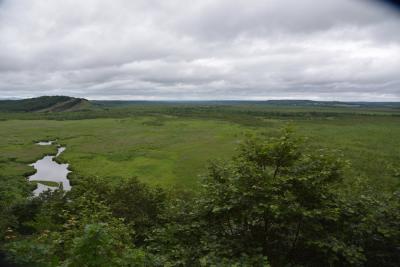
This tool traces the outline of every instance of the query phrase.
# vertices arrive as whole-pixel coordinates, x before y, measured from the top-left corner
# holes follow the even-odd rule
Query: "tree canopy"
[[[312,149],[287,128],[279,136],[272,138],[261,136],[250,137],[241,144],[235,157],[229,162],[212,162],[202,180],[202,190],[198,192],[162,189],[148,186],[134,178],[112,181],[96,177],[76,177],[72,191],[67,193],[61,191],[47,192],[36,198],[21,198],[12,203],[10,193],[1,198],[3,219],[1,220],[2,248],[11,260],[30,266],[273,266],[396,266],[400,260],[400,191],[378,192],[355,177],[353,183],[343,183],[347,162],[336,152],[323,149]]]

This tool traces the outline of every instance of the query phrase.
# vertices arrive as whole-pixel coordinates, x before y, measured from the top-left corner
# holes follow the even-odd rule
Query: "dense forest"
[[[65,96],[43,96],[41,97],[33,98],[17,100],[0,100],[0,112],[55,112],[68,111],[87,110],[93,108],[87,99],[76,98]]]
[[[61,190],[49,191],[37,197],[31,197],[32,186],[20,177],[6,177],[0,175],[0,199],[1,213],[0,220],[1,248],[8,260],[22,266],[269,266],[397,266],[400,261],[400,192],[396,190],[378,191],[366,181],[353,176],[350,183],[343,184],[348,166],[348,161],[335,151],[311,146],[290,129],[285,129],[275,137],[260,135],[249,136],[239,145],[236,155],[229,161],[213,161],[209,163],[207,174],[202,177],[200,190],[169,189],[145,185],[135,177],[113,180],[96,177],[85,177],[75,174],[71,177],[72,191],[66,192]],[[399,168],[393,167],[393,176],[400,176]]]

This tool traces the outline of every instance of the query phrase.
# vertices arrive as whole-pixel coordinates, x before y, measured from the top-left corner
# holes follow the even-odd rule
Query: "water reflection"
[[[57,163],[54,159],[64,152],[66,148],[64,147],[58,147],[57,155],[48,155],[39,160],[29,165],[32,166],[38,171],[29,177],[29,181],[45,181],[56,182],[62,185],[63,190],[69,191],[71,187],[67,176],[70,171],[68,169],[69,164],[63,164]],[[58,187],[49,186],[39,183],[35,191],[33,192],[35,196],[37,196],[44,191],[49,190],[47,189],[53,190]],[[36,144],[40,145],[52,145],[53,141],[47,142],[40,142]]]

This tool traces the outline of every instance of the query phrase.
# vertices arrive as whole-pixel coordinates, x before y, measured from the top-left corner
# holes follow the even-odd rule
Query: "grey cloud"
[[[84,1],[4,0],[0,2],[0,97],[26,97],[47,94],[60,94],[102,99],[106,98],[121,99],[254,99],[301,98],[333,100],[365,100],[400,101],[400,13],[374,1],[362,0],[268,0],[198,0],[189,2],[181,0],[158,1],[154,0],[88,0]]]

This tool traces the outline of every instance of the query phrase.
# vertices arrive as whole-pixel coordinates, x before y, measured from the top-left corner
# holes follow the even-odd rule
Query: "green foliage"
[[[399,249],[400,242],[398,218],[400,214],[398,195],[374,194],[364,195],[366,189],[360,189],[361,195],[352,195],[342,192],[343,168],[347,163],[334,153],[324,150],[309,150],[293,137],[287,130],[280,137],[263,140],[259,138],[247,140],[241,148],[238,156],[230,163],[213,163],[203,184],[204,190],[200,195],[190,202],[181,200],[170,214],[170,223],[157,231],[151,247],[155,253],[160,253],[166,257],[166,261],[176,261],[185,266],[197,264],[194,259],[220,258],[240,262],[244,254],[251,258],[267,257],[273,266],[299,265],[304,266],[357,266],[361,265],[376,266],[395,266],[399,260]]]
[[[147,229],[156,222],[163,204],[163,193],[156,189],[150,188],[139,182],[135,178],[121,180],[113,184],[90,178],[81,178],[79,183],[74,186],[72,191],[67,194],[59,189],[53,192],[48,191],[35,198],[21,197],[21,202],[11,198],[6,198],[7,194],[2,195],[5,202],[2,207],[9,207],[3,212],[9,215],[2,220],[2,230],[6,243],[3,247],[12,261],[25,265],[33,266],[143,266],[147,264],[152,266],[153,258],[133,244],[145,239]],[[24,185],[29,185],[26,180]],[[4,190],[10,189],[4,186]]]
[[[12,226],[18,223],[18,217],[14,214],[13,209],[17,206],[21,204],[26,202],[26,198],[30,196],[33,188],[27,183],[25,178],[17,177],[6,177],[0,174],[0,240],[4,240],[7,229]]]
[[[5,178],[0,181],[2,215],[7,216],[1,219],[3,237],[2,248],[12,261],[30,266],[254,266],[339,266],[396,266],[400,260],[400,193],[395,190],[381,192],[361,178],[354,177],[351,184],[345,177],[348,164],[339,153],[326,149],[318,149],[296,137],[290,130],[286,130],[274,137],[256,135],[244,141],[239,147],[237,155],[229,162],[217,161],[210,163],[207,174],[203,177],[201,190],[162,189],[144,184],[135,178],[108,178],[74,175],[72,190],[67,193],[59,190],[46,192],[35,198],[28,198],[30,189],[29,182],[16,179],[11,182]],[[14,188],[20,185],[19,191]]]
[[[45,231],[37,236],[16,241],[9,243],[6,247],[15,262],[32,266],[91,266],[95,267],[122,266],[144,266],[151,261],[146,256],[144,251],[132,247],[129,242],[129,235],[125,226],[121,223],[111,219],[108,223],[102,223],[86,224],[83,229],[68,230],[63,232],[53,232]],[[73,220],[68,223],[74,224]]]
[[[273,177],[276,177],[281,169],[291,166],[299,157],[300,153],[298,149],[297,140],[291,137],[290,129],[287,129],[283,135],[278,138],[274,138],[270,139],[270,142],[265,142],[260,138],[250,138],[246,140],[244,144],[240,147],[240,153],[238,161],[252,162],[256,164],[258,168],[260,168],[264,170],[268,167],[273,167]]]
[[[146,261],[146,257],[143,251],[126,247],[125,243],[129,243],[129,239],[126,240],[127,233],[125,228],[121,225],[110,225],[102,223],[103,224],[90,224],[86,225],[83,231],[83,235],[74,239],[71,252],[71,258],[67,260],[66,266],[73,266],[104,267],[113,266],[145,266]]]
[[[139,182],[135,177],[122,179],[111,182],[108,180],[91,177],[89,178],[81,178],[78,184],[74,188],[72,194],[78,198],[83,197],[90,199],[95,202],[100,202],[107,206],[114,217],[123,219],[125,223],[135,230],[134,240],[136,244],[142,244],[150,228],[160,223],[161,219],[160,216],[165,204],[165,194],[161,189],[149,187]],[[77,212],[82,208],[77,207]]]

